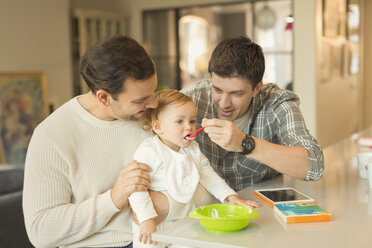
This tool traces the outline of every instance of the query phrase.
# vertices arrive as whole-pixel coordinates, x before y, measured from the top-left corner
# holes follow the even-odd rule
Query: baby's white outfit
[[[192,201],[198,182],[209,192],[222,202],[224,201],[227,196],[237,194],[234,190],[230,188],[222,178],[220,178],[210,165],[208,160],[201,152],[198,144],[194,141],[191,142],[190,146],[186,148],[182,148],[177,152],[171,149],[162,142],[157,135],[146,139],[136,150],[134,157],[138,162],[144,163],[152,167],[151,176],[151,190],[156,191],[164,192],[170,197],[179,202],[184,204],[184,211],[181,211],[180,215],[172,219],[167,219],[157,226],[157,231],[165,226],[169,225],[173,220],[185,218],[190,210],[194,208]],[[132,209],[136,213],[139,223],[157,216],[155,209],[147,191],[142,192],[136,192],[130,195],[129,199]],[[151,245],[140,243],[138,239],[140,227],[133,222],[133,248],[144,247],[166,247],[166,244]]]

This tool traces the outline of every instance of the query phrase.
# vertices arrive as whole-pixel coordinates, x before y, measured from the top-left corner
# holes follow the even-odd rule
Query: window
[[[288,87],[293,80],[293,31],[292,0],[277,0],[275,1],[255,1],[240,3],[233,3],[217,4],[195,7],[188,7],[144,12],[144,40],[149,49],[150,54],[154,59],[157,66],[159,83],[166,87],[180,89],[196,81],[210,78],[208,71],[208,62],[214,47],[225,38],[246,35],[263,48],[266,61],[266,69],[263,81],[276,83],[282,88]]]

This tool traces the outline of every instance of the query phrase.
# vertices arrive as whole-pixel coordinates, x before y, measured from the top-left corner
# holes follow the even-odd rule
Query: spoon
[[[205,128],[203,127],[202,127],[196,131],[195,134],[191,135],[187,135],[185,138],[185,139],[190,140],[194,140],[196,138],[200,131],[201,131]]]

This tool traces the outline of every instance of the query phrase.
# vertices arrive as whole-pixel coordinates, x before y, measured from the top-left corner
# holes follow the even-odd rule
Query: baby
[[[192,100],[187,96],[176,90],[163,90],[156,93],[156,97],[158,102],[158,107],[154,109],[149,109],[144,117],[144,127],[151,128],[156,135],[145,140],[138,148],[133,158],[139,162],[147,164],[152,167],[151,178],[151,190],[165,192],[176,201],[184,204],[190,210],[194,207],[192,199],[199,183],[210,193],[222,202],[227,201],[232,204],[236,204],[243,205],[254,208],[258,207],[259,203],[240,198],[234,190],[229,187],[223,179],[219,177],[210,165],[208,160],[201,152],[197,143],[194,141],[186,139],[186,137],[196,132],[196,107]],[[134,235],[133,244],[133,248],[142,247],[164,247],[167,245],[162,243],[152,244],[151,234],[160,228],[172,222],[171,220],[166,220],[157,226],[154,219],[157,215],[147,191],[145,192],[134,192],[129,198],[130,203],[133,210],[136,214],[140,225],[133,223],[133,231]],[[180,216],[181,219],[187,216]]]

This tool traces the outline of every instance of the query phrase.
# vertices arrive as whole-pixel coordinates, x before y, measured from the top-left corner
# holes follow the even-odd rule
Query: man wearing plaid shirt
[[[232,188],[239,190],[282,173],[297,178],[307,180],[317,180],[322,177],[324,165],[323,154],[315,139],[306,128],[299,106],[299,98],[293,93],[279,88],[274,84],[267,84],[263,85],[262,80],[265,68],[264,56],[261,47],[246,37],[225,39],[213,51],[208,68],[212,79],[198,82],[182,90],[187,95],[193,99],[197,107],[197,122],[206,128],[198,135],[197,140],[202,151],[216,171],[223,177]]]

